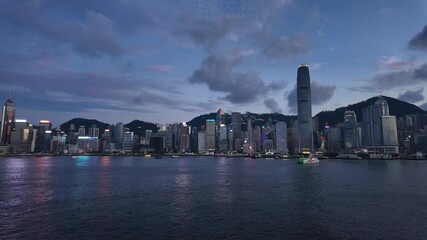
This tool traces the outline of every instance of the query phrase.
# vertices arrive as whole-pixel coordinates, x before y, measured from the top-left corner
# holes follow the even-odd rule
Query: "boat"
[[[147,158],[151,158],[151,154],[145,154],[144,157]]]
[[[269,159],[272,158],[270,159],[275,158],[275,156],[273,152],[269,151],[267,152],[262,156],[265,158]]]
[[[179,155],[171,155],[171,158],[179,158]]]
[[[352,159],[350,160],[356,159],[360,159],[362,158],[357,155],[358,154],[353,154],[341,153],[343,154],[339,154],[338,157],[338,158],[343,159]]]
[[[156,155],[155,158],[156,159],[160,159],[163,158],[159,155]]]
[[[311,153],[308,157],[304,156],[300,158],[299,159],[298,163],[301,164],[317,164],[319,163],[319,159],[312,154]]]

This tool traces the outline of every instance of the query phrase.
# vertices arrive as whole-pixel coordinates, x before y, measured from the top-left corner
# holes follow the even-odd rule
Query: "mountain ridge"
[[[378,97],[372,97],[362,101],[342,107],[339,107],[332,111],[322,111],[313,116],[318,118],[319,128],[321,131],[327,123],[331,126],[334,126],[343,121],[345,111],[350,110],[355,111],[357,120],[359,123],[361,120],[361,113],[363,108],[374,104]],[[279,113],[255,113],[247,112],[242,114],[242,130],[246,130],[246,122],[250,117],[254,126],[263,126],[269,123],[272,125],[279,121],[285,121],[290,127],[297,118],[297,115],[286,115]],[[424,110],[413,104],[390,97],[381,96],[386,99],[389,106],[390,115],[394,115],[398,118],[411,114],[427,114],[427,111]],[[94,119],[74,118],[60,125],[61,130],[69,131],[71,123],[75,125],[75,129],[77,132],[79,126],[84,125],[87,131],[93,124],[100,128],[101,135],[107,127],[108,129],[112,124],[99,121]],[[158,129],[157,124],[136,119],[123,125],[128,128],[136,134],[140,136],[144,136],[146,130],[151,130],[155,133]],[[198,115],[186,123],[189,125],[201,129],[204,124],[205,126],[206,119],[216,119],[216,112]],[[225,121],[227,125],[231,124],[231,114],[225,114]]]

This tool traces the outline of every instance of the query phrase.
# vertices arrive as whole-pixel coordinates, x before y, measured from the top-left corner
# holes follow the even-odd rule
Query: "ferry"
[[[311,155],[300,157],[298,163],[301,164],[306,164],[310,165],[313,164],[317,164],[319,163],[319,159],[312,154],[309,154]]]

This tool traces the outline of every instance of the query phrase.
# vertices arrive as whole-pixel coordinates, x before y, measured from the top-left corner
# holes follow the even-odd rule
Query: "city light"
[[[16,119],[15,122],[18,123],[25,123],[28,121],[24,119]]]

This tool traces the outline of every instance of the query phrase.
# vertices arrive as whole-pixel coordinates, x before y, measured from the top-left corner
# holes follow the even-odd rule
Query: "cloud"
[[[306,35],[302,34],[296,34],[289,37],[283,37],[275,39],[267,45],[267,46],[264,50],[264,54],[269,58],[274,60],[278,60],[293,57],[299,55],[308,53],[311,48],[311,41]]]
[[[376,75],[371,79],[366,80],[367,84],[363,86],[359,87],[353,87],[347,89],[349,90],[355,91],[370,92],[377,92],[383,89],[392,89],[404,86],[406,87],[421,84],[425,84],[427,81],[427,63],[423,63],[422,65],[406,71],[397,71],[382,73]]]
[[[423,95],[423,90],[425,89],[418,89],[420,90],[413,91],[409,90],[401,94],[399,94],[398,99],[404,101],[412,103],[423,101],[425,99]]]
[[[171,65],[152,65],[148,66],[144,68],[145,70],[154,71],[165,72],[169,72],[175,69],[175,66]]]
[[[427,26],[426,24],[421,32],[420,32],[412,38],[409,42],[408,46],[410,49],[427,51]]]
[[[119,56],[121,52],[119,45],[116,39],[115,30],[115,26],[112,20],[103,15],[103,14],[87,10],[86,13],[86,18],[84,23],[80,27],[80,32],[81,36],[73,44],[76,51],[83,55],[91,57],[98,58],[105,54],[110,56],[115,57]]]
[[[311,101],[312,105],[318,106],[321,105],[331,99],[335,93],[336,87],[335,85],[323,85],[313,81],[311,83]],[[285,98],[287,99],[288,103],[288,108],[291,113],[297,113],[297,93],[296,84],[295,87],[290,91],[286,93],[285,94]]]
[[[238,37],[231,32],[239,25],[240,19],[236,17],[230,16],[219,16],[215,18],[209,19],[203,18],[197,19],[188,16],[180,20],[184,23],[179,25],[178,25],[177,29],[173,30],[174,34],[178,36],[182,36],[190,40],[194,43],[200,45],[209,50],[216,46],[219,42],[228,36],[234,38]]]
[[[45,48],[50,48],[55,47],[60,49],[64,44],[70,47],[78,53],[84,56],[92,58],[98,58],[104,55],[115,57],[119,56],[122,51],[117,39],[116,32],[116,26],[112,20],[101,13],[90,10],[84,10],[82,16],[73,16],[72,20],[65,17],[59,17],[50,11],[49,4],[42,1],[14,1],[5,3],[1,6],[0,15],[2,15],[1,19],[6,19],[3,22],[5,28],[10,30],[9,34],[13,34],[20,37],[15,40],[25,42],[25,39],[31,39],[39,42],[43,42]]]
[[[266,96],[270,91],[279,90],[284,84],[281,85],[277,83],[267,84],[259,77],[257,73],[251,72],[247,72],[243,73],[239,72],[233,72],[233,68],[240,64],[252,52],[242,51],[236,51],[218,55],[211,55],[204,59],[200,68],[194,71],[192,75],[188,79],[191,84],[205,84],[213,91],[226,93],[224,99],[232,103],[239,104],[252,102],[261,96]]]
[[[269,109],[270,109],[271,112],[276,113],[282,113],[282,109],[281,109],[276,101],[277,100],[275,100],[271,98],[266,98],[268,99],[264,100],[264,105]]]
[[[380,59],[379,64],[379,69],[387,71],[391,70],[396,71],[408,71],[422,65],[422,62],[414,59],[406,60],[402,60],[400,57],[396,56],[384,56]]]

